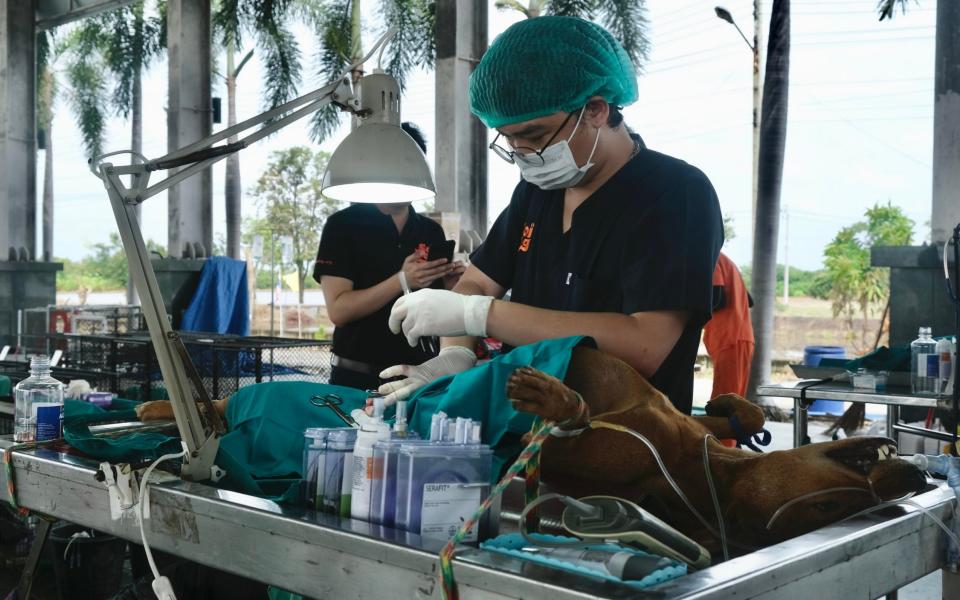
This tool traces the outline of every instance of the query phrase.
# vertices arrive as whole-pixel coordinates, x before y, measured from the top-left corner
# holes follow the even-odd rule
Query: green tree
[[[526,4],[519,0],[495,0],[496,8],[519,11],[528,18],[535,18],[542,14],[579,17],[597,22],[605,27],[622,45],[637,68],[641,68],[648,58],[649,42],[646,31],[647,24],[645,0],[526,0]]]
[[[118,233],[111,233],[108,242],[92,244],[89,248],[92,252],[79,261],[73,261],[66,259],[57,259],[64,263],[64,270],[57,275],[57,288],[63,290],[98,291],[110,291],[124,288],[128,280],[127,259]],[[148,251],[160,253],[164,251],[164,247],[153,240],[146,241]]]
[[[315,152],[307,147],[299,146],[271,153],[269,164],[258,180],[253,192],[259,207],[263,212],[263,220],[259,222],[260,231],[253,228],[255,232],[276,237],[289,236],[293,239],[293,259],[297,269],[300,286],[299,300],[302,304],[305,280],[315,256],[322,228],[327,218],[339,208],[339,204],[321,194],[321,182],[330,154],[323,152]]]
[[[914,222],[905,215],[901,209],[889,203],[877,204],[866,211],[866,219],[841,229],[824,251],[825,272],[823,276],[829,287],[828,297],[832,302],[834,317],[843,317],[852,343],[858,352],[864,352],[876,347],[881,337],[889,306],[889,284],[888,269],[870,266],[870,249],[874,246],[892,246],[909,245],[912,240]],[[877,332],[870,332],[867,320],[879,311],[881,315],[881,323]],[[857,315],[862,318],[862,326],[858,337],[854,329],[854,319]]]

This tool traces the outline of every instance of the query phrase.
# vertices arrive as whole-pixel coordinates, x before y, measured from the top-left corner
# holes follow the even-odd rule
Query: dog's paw
[[[171,420],[175,419],[171,403],[169,401],[161,400],[159,401],[148,401],[136,407],[137,415],[140,421],[145,422]]]
[[[706,415],[714,417],[731,417],[736,416],[744,432],[748,434],[754,434],[762,430],[765,420],[764,412],[762,408],[735,394],[723,394],[709,401],[705,407]]]
[[[523,367],[514,371],[507,383],[507,395],[516,410],[535,414],[546,420],[556,422],[565,422],[575,418],[581,414],[580,399],[575,392],[558,379],[531,367]]]

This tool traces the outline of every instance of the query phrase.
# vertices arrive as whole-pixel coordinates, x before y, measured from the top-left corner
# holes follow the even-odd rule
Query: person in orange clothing
[[[721,252],[713,274],[714,298],[713,315],[704,328],[703,342],[714,366],[714,377],[711,398],[730,393],[745,396],[755,342],[749,311],[752,302],[740,273],[733,261]]]

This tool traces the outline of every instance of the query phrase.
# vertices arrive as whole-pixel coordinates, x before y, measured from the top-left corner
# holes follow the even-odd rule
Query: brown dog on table
[[[764,546],[814,530],[879,502],[922,490],[927,484],[920,470],[897,457],[892,442],[886,438],[860,437],[761,454],[724,447],[713,439],[708,442],[708,460],[729,538],[740,546]],[[763,410],[735,395],[722,396],[708,403],[706,417],[691,417],[678,412],[666,397],[623,361],[592,348],[575,348],[564,382],[529,367],[516,370],[508,382],[507,394],[516,409],[556,422],[568,422],[567,430],[583,429],[591,419],[625,426],[647,437],[660,453],[665,466],[695,507],[709,521],[717,521],[705,473],[703,449],[705,435],[733,438],[728,419],[735,414],[746,434],[759,433],[764,423]],[[543,447],[542,476],[554,491],[576,496],[611,495],[635,501],[711,550],[719,550],[718,541],[689,511],[669,486],[648,449],[638,439],[620,431],[587,428],[577,435],[548,438]],[[169,402],[147,402],[137,410],[142,421],[173,418]],[[847,488],[817,495],[794,503],[787,503],[807,494],[832,488]],[[223,415],[226,400],[214,404]]]

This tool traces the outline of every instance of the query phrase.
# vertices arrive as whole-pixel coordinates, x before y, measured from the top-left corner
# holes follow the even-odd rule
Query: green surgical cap
[[[572,112],[585,105],[589,97],[600,96],[613,105],[624,106],[637,100],[636,74],[628,55],[612,35],[602,27],[580,18],[556,16],[543,16],[528,19],[513,25],[495,39],[470,77],[469,94],[472,111],[490,128],[526,121],[558,112]]]

